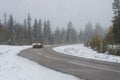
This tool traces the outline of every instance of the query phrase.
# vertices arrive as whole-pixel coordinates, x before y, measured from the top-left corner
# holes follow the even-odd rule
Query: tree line
[[[86,28],[83,30],[79,30],[81,31],[77,32],[72,23],[72,21],[69,21],[67,25],[65,25],[67,26],[61,29],[60,27],[57,27],[54,32],[51,26],[50,20],[42,21],[40,18],[39,20],[35,19],[32,25],[32,19],[29,13],[27,17],[27,19],[26,17],[21,25],[19,22],[15,21],[15,20],[12,15],[9,15],[8,19],[7,20],[7,15],[5,12],[4,16],[4,20],[0,20],[0,44],[18,45],[27,44],[32,44],[34,42],[41,42],[45,44],[70,44],[81,43],[85,43],[90,41],[94,34],[97,34],[101,36],[101,37],[105,36],[105,30],[101,27],[99,23],[96,24],[95,29],[93,27],[90,21],[87,25],[86,23]]]

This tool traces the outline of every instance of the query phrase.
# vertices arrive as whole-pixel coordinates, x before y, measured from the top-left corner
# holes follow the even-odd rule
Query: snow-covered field
[[[96,53],[98,52],[94,51],[91,49],[87,47],[86,47],[82,44],[79,44],[75,45],[64,46],[53,48],[53,50],[55,50],[57,52],[70,55],[81,57],[91,59],[101,60],[106,61],[112,62],[116,62],[120,63],[120,57],[118,56],[111,55],[100,53]]]
[[[0,80],[81,80],[77,78],[76,77],[65,74],[58,72],[55,71],[44,67],[36,63],[24,58],[17,56],[17,52],[18,54],[21,50],[26,49],[32,47],[30,46],[14,46],[0,45]]]

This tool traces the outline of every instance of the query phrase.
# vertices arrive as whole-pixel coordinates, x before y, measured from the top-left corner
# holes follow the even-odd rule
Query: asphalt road
[[[105,61],[94,60],[82,58],[77,57],[63,54],[58,53],[52,50],[53,46],[48,46],[46,47],[45,47],[41,49],[28,49],[23,51],[19,54],[18,55],[29,59],[38,63],[41,65],[42,65],[55,70],[58,71],[69,74],[73,75],[86,80],[120,80],[120,63],[105,62]]]

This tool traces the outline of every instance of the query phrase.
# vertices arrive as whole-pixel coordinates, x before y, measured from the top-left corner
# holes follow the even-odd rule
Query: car
[[[41,43],[34,43],[32,44],[33,48],[42,48],[43,46],[43,44]]]

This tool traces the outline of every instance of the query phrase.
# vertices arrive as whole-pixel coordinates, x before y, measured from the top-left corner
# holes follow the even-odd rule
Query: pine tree
[[[35,19],[33,27],[33,42],[37,42],[38,40],[38,28],[37,30],[38,26],[37,19]]]
[[[66,35],[66,30],[63,28],[60,35],[60,39],[62,44],[65,44],[66,43],[66,39],[67,33]]]
[[[44,22],[43,33],[43,37],[44,39],[43,40],[44,44],[47,44],[47,24],[45,20]]]
[[[62,41],[60,35],[61,37],[61,33],[59,28],[57,26],[57,28],[54,33],[54,44],[60,44],[61,42]]]
[[[37,27],[38,31],[38,35],[36,36],[38,36],[38,40],[39,42],[43,42],[42,33],[43,35],[42,30],[42,23],[41,18],[38,22],[37,26],[38,28]]]
[[[119,44],[120,46],[120,0],[114,0],[113,5],[114,16],[113,19],[113,32],[115,39],[116,44]]]
[[[85,36],[83,31],[81,29],[78,35],[78,38],[80,43],[85,43]]]
[[[95,29],[94,34],[97,35],[100,39],[100,40],[104,39],[105,35],[105,32],[101,25],[98,23],[97,23],[95,27]]]
[[[7,24],[7,15],[8,14],[4,13],[4,25],[6,28]]]
[[[27,29],[28,27],[27,32],[27,38],[28,42],[27,40],[28,44],[30,44],[32,43],[32,35],[31,22],[31,18],[30,14],[28,14],[27,21]]]
[[[6,34],[7,30],[6,32],[6,26],[5,28],[1,21],[0,19],[0,44],[5,44],[7,40],[6,38],[7,36],[6,37],[7,33]]]
[[[73,43],[77,43],[77,33],[74,27],[72,27],[72,32],[71,30],[72,36],[71,40],[72,42]]]
[[[44,40],[44,44],[51,44],[52,42],[52,35],[51,30],[50,21],[49,20],[44,22],[43,34]]]
[[[71,21],[70,20],[67,27],[67,31],[66,42],[71,43],[75,43],[77,40],[77,33],[73,26]]]
[[[90,42],[93,36],[93,32],[94,34],[93,29],[91,22],[90,22],[87,24],[86,25],[84,32],[85,38],[85,42]]]
[[[27,33],[28,35],[27,30],[27,21],[28,20],[24,19],[23,26],[23,32],[24,30],[23,35],[24,33],[23,39],[23,43],[26,44],[27,44],[27,37],[28,37]]]
[[[14,16],[10,15],[9,18],[7,26],[8,26],[8,31],[9,37],[8,44],[12,44],[13,45],[15,41],[15,36],[14,23],[13,17]]]
[[[21,24],[17,23],[15,25],[15,29],[14,27],[15,31],[15,35],[16,39],[15,40],[15,44],[19,44],[19,45],[23,44],[24,40],[23,37],[24,39],[24,33],[23,26]],[[21,33],[22,33],[22,34],[21,35]]]
[[[68,23],[67,30],[67,36],[66,40],[68,43],[72,43],[71,38],[72,38],[71,35],[72,26],[72,22],[71,21]]]
[[[116,44],[117,48],[116,53],[118,55],[120,55],[120,0],[114,0],[113,5],[114,16],[113,19],[113,34],[115,38],[115,42],[117,45]]]
[[[51,44],[52,42],[52,35],[50,22],[48,19],[47,24],[47,33],[48,37],[47,35],[48,39],[48,44]]]

